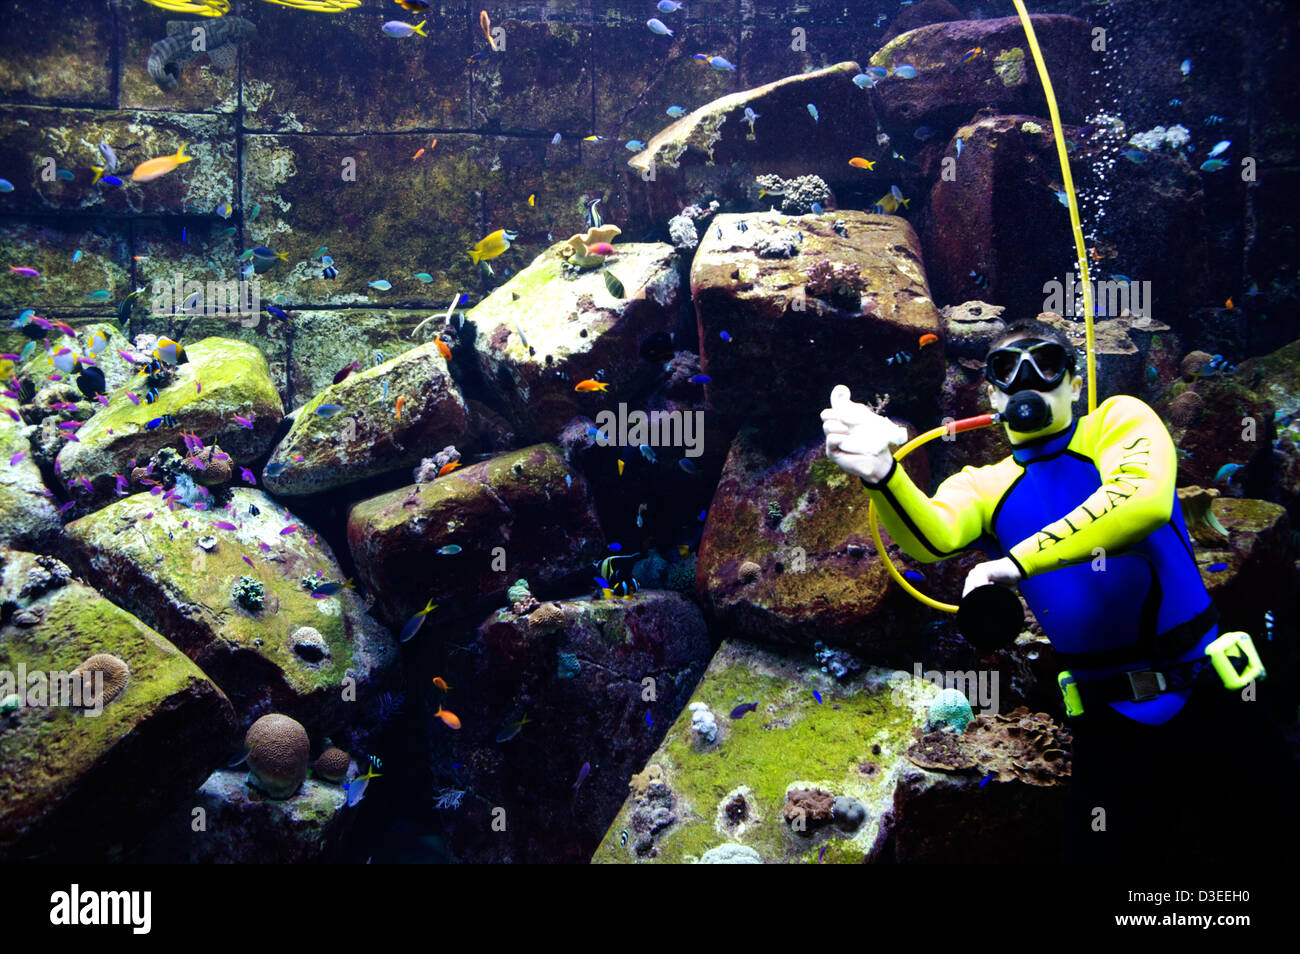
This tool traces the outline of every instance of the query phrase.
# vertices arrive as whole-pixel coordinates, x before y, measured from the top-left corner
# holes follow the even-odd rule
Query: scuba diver
[[[1287,776],[1286,758],[1263,742],[1268,732],[1246,727],[1260,706],[1223,687],[1250,686],[1263,671],[1245,633],[1219,634],[1216,612],[1200,576],[1175,490],[1177,456],[1172,439],[1156,412],[1136,397],[1116,394],[1076,421],[1071,409],[1083,386],[1074,348],[1066,336],[1038,320],[1014,324],[991,347],[985,365],[988,395],[1012,447],[1011,455],[992,465],[965,468],[942,482],[932,498],[919,489],[896,461],[890,446],[907,440],[902,428],[850,398],[848,387],[837,386],[822,417],[828,458],[848,473],[860,477],[890,535],[912,558],[928,564],[977,547],[990,558],[969,570],[962,595],[989,584],[1018,587],[1065,670],[1059,679],[1074,738],[1070,793],[1064,857],[1074,861],[1238,860],[1259,846],[1249,830],[1268,822],[1267,839],[1274,844],[1288,823],[1281,799]]]

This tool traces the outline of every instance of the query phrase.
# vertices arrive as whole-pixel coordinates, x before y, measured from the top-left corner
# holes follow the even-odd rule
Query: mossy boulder
[[[86,585],[71,579],[68,568],[53,558],[7,550],[0,557],[0,600],[15,607],[0,630],[0,670],[15,674],[24,666],[29,683],[3,691],[42,689],[43,697],[0,716],[0,855],[7,861],[33,859],[90,862],[116,859],[164,814],[176,807],[228,754],[235,737],[235,721],[229,700],[202,670],[160,634]],[[130,669],[127,686],[98,711],[70,705],[57,688],[65,682],[54,674],[69,673],[92,656],[106,653],[118,658]]]
[[[436,742],[447,737],[456,761],[469,765],[456,787],[471,789],[476,795],[447,816],[449,850],[460,860],[585,863],[626,795],[627,779],[644,764],[686,702],[713,653],[703,617],[695,603],[676,593],[642,590],[629,599],[548,602],[526,617],[503,608],[478,625],[474,669],[463,674],[455,707],[464,727],[453,735],[437,719],[430,719],[429,735]],[[489,806],[504,806],[512,822],[505,837],[491,831]],[[506,742],[497,740],[526,715],[529,720]],[[574,784],[585,761],[591,771],[574,790]],[[437,705],[430,687],[429,712]]]
[[[921,26],[893,38],[872,55],[868,65],[891,70],[906,63],[918,70],[916,78],[889,77],[879,82],[875,90],[885,124],[891,135],[905,130],[908,137],[917,125],[941,126],[964,122],[977,110],[988,106],[999,112],[1046,112],[1042,87],[1026,46],[1024,28],[1018,16],[988,19],[948,21]],[[1080,123],[1093,106],[1091,27],[1084,20],[1064,15],[1034,15],[1031,19],[1045,58],[1052,68],[1051,78],[1061,115],[1066,122]],[[960,62],[964,53],[978,46],[983,52],[965,63]]]
[[[340,383],[323,389],[298,410],[289,431],[276,447],[263,473],[267,489],[281,495],[303,495],[353,483],[368,477],[410,467],[448,445],[462,442],[469,428],[469,415],[464,399],[435,343],[429,342],[378,365],[353,374]],[[344,409],[326,418],[315,413],[322,404],[339,405]]]
[[[57,317],[77,329],[83,326],[87,316],[113,314],[116,305],[131,289],[130,227],[124,223],[100,222],[93,229],[67,222],[45,219],[33,221],[12,221],[0,226],[0,308],[15,315],[33,306],[42,317]],[[31,340],[5,322],[0,323],[0,344],[6,352],[18,352]],[[8,265],[34,268],[42,274],[37,279],[10,273]],[[100,303],[86,296],[101,290],[110,291],[112,299]],[[17,182],[14,194],[0,194],[0,211],[6,211],[4,200],[17,194]],[[79,249],[83,258],[74,266],[70,260]],[[52,342],[59,332],[51,332]]]
[[[354,724],[359,717],[342,690],[346,678],[354,680],[358,697],[374,687],[396,655],[392,638],[367,615],[355,591],[345,588],[332,598],[315,599],[303,579],[343,583],[343,576],[330,548],[296,518],[260,491],[236,488],[226,509],[213,511],[169,510],[158,497],[138,493],[66,526],[71,556],[107,593],[151,622],[210,674],[234,702],[241,717],[269,708],[301,721],[310,732],[331,731],[338,723]],[[245,576],[261,583],[261,603],[236,600],[234,585]],[[315,629],[321,638],[308,648],[293,637],[303,626]],[[215,526],[217,522],[237,524],[234,531]]]
[[[566,243],[558,242],[467,314],[479,332],[474,341],[475,356],[485,382],[505,409],[523,439],[553,439],[570,419],[648,392],[659,369],[641,356],[640,345],[652,335],[677,331],[679,281],[672,247],[661,243],[615,243],[616,255],[606,259],[605,270],[623,285],[624,297],[614,297],[600,268],[587,269],[568,279],[560,252]],[[609,385],[606,391],[575,392],[575,386],[585,379],[597,379]]]
[[[790,217],[774,213],[717,216],[703,237],[692,263],[690,280],[698,323],[702,371],[712,379],[706,390],[713,407],[735,421],[761,422],[770,440],[819,432],[819,417],[835,384],[848,384],[858,401],[888,393],[896,413],[929,409],[945,371],[941,342],[919,347],[920,336],[940,333],[939,317],[928,288],[917,237],[910,224],[900,217],[846,211]],[[839,266],[840,286],[822,288],[817,279],[828,261]],[[788,240],[796,253],[791,257],[764,257],[763,250]]]
[[[854,863],[901,860],[967,860],[989,852],[1005,852],[1013,830],[1032,815],[1034,831],[1049,835],[1059,828],[1063,789],[1057,778],[1045,783],[1009,772],[994,788],[997,798],[985,797],[979,787],[982,765],[1000,766],[1002,751],[974,740],[962,771],[920,768],[908,756],[926,731],[927,710],[941,689],[908,673],[870,667],[840,681],[824,674],[806,657],[786,657],[738,640],[725,641],[692,695],[691,706],[701,704],[714,716],[719,731],[711,743],[693,736],[689,708],[680,715],[642,773],[630,778],[628,797],[592,858],[592,863],[692,862],[719,845],[738,844],[755,849],[763,863]],[[1055,858],[1056,839],[1045,837],[1022,847],[1025,855],[1041,861]],[[929,809],[932,788],[948,792],[943,823]],[[820,817],[834,800],[829,819]],[[977,721],[1005,717],[982,714]]]
[[[0,515],[0,546],[47,546],[61,527],[61,522],[48,490],[44,485],[41,473],[31,455],[28,426],[12,420],[8,414],[0,414]],[[0,411],[18,408],[17,402],[0,395]],[[26,454],[26,458],[10,463],[18,454]]]
[[[1219,497],[1212,503],[1212,511],[1219,525],[1228,532],[1228,539],[1215,543],[1204,537],[1206,545],[1196,545],[1195,559],[1203,581],[1221,615],[1220,632],[1240,629],[1255,633],[1262,632],[1264,610],[1281,605],[1283,595],[1293,586],[1293,563],[1297,555],[1292,533],[1293,522],[1284,507],[1277,503],[1247,498]]]
[[[319,864],[341,861],[342,843],[358,814],[346,808],[346,794],[340,786],[309,778],[294,796],[280,800],[266,798],[246,784],[243,770],[222,770],[212,773],[193,794],[189,803],[156,826],[138,851],[128,860],[132,863],[199,864]],[[206,828],[195,832],[193,823],[195,808],[203,808]]]
[[[901,664],[916,648],[918,635],[936,616],[905,594],[889,575],[876,552],[868,524],[868,498],[860,482],[827,460],[821,440],[777,460],[762,452],[759,432],[746,428],[735,439],[712,500],[699,549],[696,589],[706,608],[727,631],[748,640],[812,647],[817,640],[844,646],[874,662],[895,659]],[[960,569],[966,565],[965,557],[924,567],[923,590],[948,601],[960,591]],[[930,485],[924,454],[911,454],[903,465],[920,487]],[[918,571],[915,564],[881,530],[891,557],[900,570]]]
[[[483,612],[504,599],[509,586],[524,576],[538,595],[566,581],[591,577],[592,562],[606,555],[605,542],[582,476],[572,470],[554,445],[536,445],[464,467],[435,480],[400,489],[356,503],[348,514],[348,542],[361,578],[377,598],[376,610],[389,625],[399,628],[431,599],[438,607],[426,623]],[[458,547],[457,553],[438,553],[446,547]]]
[[[754,175],[776,174],[785,178],[816,174],[835,191],[860,188],[861,171],[848,166],[842,144],[871,141],[879,125],[870,96],[851,82],[860,69],[856,62],[846,61],[717,97],[655,133],[628,164],[640,180],[631,182],[630,200],[637,213],[666,218],[704,194],[741,193],[757,199]],[[752,132],[744,114],[747,107],[758,115]],[[815,121],[806,108],[810,102],[818,106],[819,118]],[[705,180],[711,188],[700,188]]]
[[[98,499],[108,499],[114,488],[114,474],[128,474],[132,459],[142,464],[165,446],[184,450],[181,431],[196,433],[208,444],[216,443],[238,464],[245,464],[265,453],[282,417],[280,398],[270,380],[266,360],[255,347],[232,339],[208,338],[186,346],[189,362],[176,367],[171,383],[158,391],[157,401],[149,405],[145,400],[146,385],[142,376],[111,394],[109,406],[101,408],[77,431],[78,441],[67,445],[58,455],[58,470],[69,479],[82,474],[92,481]],[[165,415],[175,416],[178,426],[147,429],[147,422]],[[233,420],[235,415],[253,419],[253,428],[245,428]],[[127,397],[128,390],[140,399],[138,405]]]
[[[49,9],[34,5],[14,4],[0,8],[0,35],[8,39],[3,60],[0,64],[0,97],[7,102],[21,101],[48,104],[71,103],[106,107],[114,105],[114,58],[117,11],[110,7],[88,9],[78,18],[76,30],[71,30],[66,19],[49,15]]]

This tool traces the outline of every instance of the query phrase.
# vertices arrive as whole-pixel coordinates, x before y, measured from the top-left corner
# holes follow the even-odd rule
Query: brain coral
[[[323,751],[312,767],[316,775],[330,782],[341,782],[346,776],[349,768],[350,756],[342,750],[331,745]]]
[[[108,704],[121,694],[129,682],[130,670],[126,663],[119,658],[110,654],[101,653],[90,656],[72,671],[74,676],[83,680],[82,697],[84,705],[88,707],[95,707]],[[102,673],[102,699],[96,698],[94,672]]]
[[[309,740],[305,728],[293,718],[279,714],[268,714],[255,721],[246,733],[245,746],[248,750],[249,783],[271,797],[281,799],[289,797],[296,793],[306,777],[309,758]]]

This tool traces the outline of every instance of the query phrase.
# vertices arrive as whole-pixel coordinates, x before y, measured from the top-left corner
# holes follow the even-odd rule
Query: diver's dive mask
[[[1052,407],[1040,392],[1049,392],[1056,388],[1075,367],[1068,351],[1060,343],[1027,338],[1023,343],[999,348],[989,353],[986,362],[986,377],[989,383],[1010,396],[1001,415],[1009,430],[1027,434],[1044,430],[1052,424]]]
[[[1001,391],[1010,394],[1024,390],[1051,391],[1074,369],[1074,364],[1065,348],[1057,342],[1028,339],[1026,346],[1013,345],[997,348],[987,355],[985,372],[987,380]]]

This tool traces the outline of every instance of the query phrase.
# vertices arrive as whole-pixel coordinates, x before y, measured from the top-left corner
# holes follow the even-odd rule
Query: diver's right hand
[[[871,482],[878,482],[888,474],[893,462],[892,445],[901,445],[907,441],[907,431],[863,404],[851,401],[849,387],[838,384],[831,393],[831,407],[822,411],[823,429],[826,436],[826,456],[847,473],[862,477]]]

